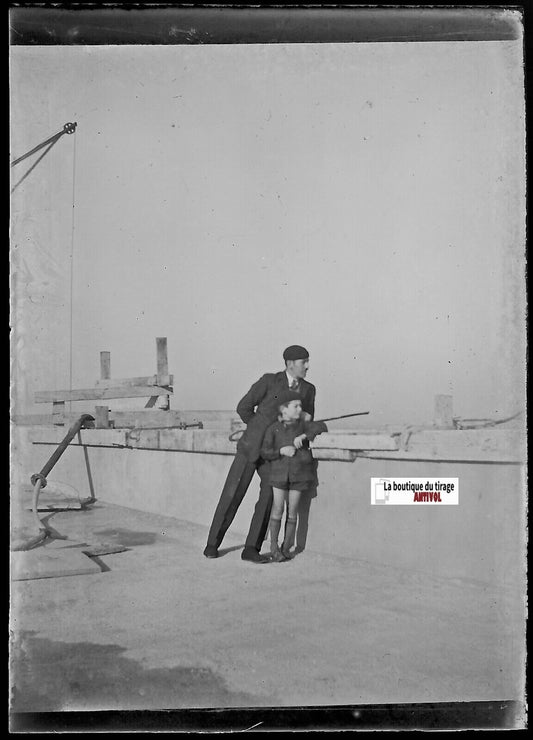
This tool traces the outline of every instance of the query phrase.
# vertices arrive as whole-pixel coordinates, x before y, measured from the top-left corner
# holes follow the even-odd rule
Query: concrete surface
[[[10,563],[11,577],[12,581],[31,580],[41,578],[54,578],[60,576],[75,576],[101,572],[98,564],[84,554],[81,549],[83,546],[61,541],[52,541],[41,547],[34,547],[26,551],[19,551],[11,552]]]
[[[48,517],[48,524],[73,544],[116,543],[129,549],[97,559],[100,573],[14,582],[11,588],[11,709],[16,712],[79,710],[226,707],[276,707],[408,702],[509,700],[522,699],[524,655],[524,604],[520,589],[420,573],[367,560],[332,556],[307,549],[289,563],[256,565],[240,560],[243,538],[228,532],[220,558],[210,561],[201,556],[208,527],[98,501],[90,510],[57,513]]]

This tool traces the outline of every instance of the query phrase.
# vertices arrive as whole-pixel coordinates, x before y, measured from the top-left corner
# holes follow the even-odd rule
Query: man
[[[230,469],[218,504],[214,514],[204,553],[207,558],[216,558],[222,541],[250,484],[256,469],[261,479],[260,491],[241,558],[256,563],[269,563],[269,558],[259,553],[268,527],[272,503],[272,487],[265,477],[265,462],[260,457],[261,446],[266,429],[278,416],[278,397],[290,388],[301,395],[303,412],[302,419],[309,421],[314,417],[315,387],[305,379],[309,366],[309,354],[305,348],[298,345],[293,345],[284,350],[285,370],[277,373],[266,373],[255,383],[237,405],[237,412],[247,427],[237,444],[237,452]]]

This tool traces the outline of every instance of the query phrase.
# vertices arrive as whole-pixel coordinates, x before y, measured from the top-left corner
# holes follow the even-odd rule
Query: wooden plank
[[[126,446],[126,433],[124,430],[104,429],[82,429],[71,443],[71,445],[77,444],[84,446],[94,446],[95,441],[99,447],[100,446],[116,447],[119,448]]]
[[[15,425],[22,426],[49,425],[54,424],[54,418],[52,414],[21,414],[12,416],[12,421]]]
[[[179,413],[183,416],[184,420],[189,421],[189,419],[198,419],[204,421],[219,421],[229,428],[230,423],[232,419],[236,419],[238,418],[235,410],[200,410],[180,409]]]
[[[110,352],[106,351],[100,352],[100,359],[101,379],[111,379],[111,367]]]
[[[110,411],[110,419],[115,429],[120,428],[130,428],[137,427],[141,428],[160,427],[169,427],[178,426],[183,420],[179,412],[175,411],[169,411],[158,409],[141,409],[133,411]]]
[[[398,449],[398,444],[394,438],[386,434],[378,435],[339,433],[334,434],[328,433],[319,434],[311,445],[313,449],[318,449],[331,448],[353,450],[394,450]]]
[[[158,399],[158,396],[151,396],[145,405],[145,408],[148,409],[153,408],[155,405]]]
[[[489,428],[476,430],[445,430],[423,431],[413,433],[409,441],[408,452],[415,454],[432,455],[436,457],[445,457],[449,459],[464,459],[525,460],[526,452],[525,434],[522,430],[514,429]]]
[[[181,423],[193,424],[203,422],[204,428],[226,430],[228,434],[238,428],[245,427],[239,419],[234,428],[231,424],[231,412],[195,412],[140,408],[135,410],[128,411],[110,410],[109,419],[114,428],[149,427],[172,427],[177,426]],[[50,414],[13,415],[12,421],[17,425],[28,426],[50,425],[60,423],[69,425],[78,419],[82,412],[70,413],[65,414],[62,421],[57,420]],[[89,426],[94,426],[94,422],[89,422]],[[88,409],[86,413],[94,413]]]
[[[313,455],[314,459],[322,461],[332,461],[353,462],[358,458],[359,453],[353,450],[321,449],[313,449]]]
[[[173,390],[167,387],[151,386],[124,386],[126,387],[104,388],[95,388],[67,390],[40,391],[35,393],[35,403],[47,403],[59,401],[102,400],[107,399],[145,397],[149,397],[157,393],[157,395],[169,395],[173,394]]]
[[[245,427],[245,426],[234,410],[178,410],[182,421],[189,424],[196,423],[201,421],[205,429],[213,429],[226,430],[229,436],[229,433]]]
[[[86,410],[88,411],[68,412],[65,413],[61,416],[55,416],[52,414],[39,414],[19,415],[13,416],[13,422],[18,425],[23,426],[54,425],[71,425],[73,422],[78,420],[82,413],[89,413],[93,415],[93,410]],[[95,422],[86,422],[87,427],[94,427],[94,423]]]
[[[373,451],[361,451],[357,453],[358,457],[394,461],[415,461],[433,463],[474,463],[513,464],[517,465],[524,464],[524,461],[519,459],[517,455],[511,454],[504,452],[484,452],[480,450],[448,452],[444,452],[441,454],[434,454],[430,451],[409,452],[399,451],[395,452],[386,450],[380,451],[377,450]]]
[[[96,381],[96,387],[103,387],[142,386],[172,386],[174,378],[172,374],[160,375],[157,374],[149,376],[144,376],[114,379],[101,379]]]
[[[70,444],[68,449],[82,445],[93,446],[115,447],[119,448],[125,446],[125,439],[126,435],[125,430],[103,429],[82,429]],[[35,427],[29,431],[29,440],[34,444],[48,444],[57,446],[65,436],[65,429],[49,426],[45,427]],[[69,454],[68,450],[64,453]]]

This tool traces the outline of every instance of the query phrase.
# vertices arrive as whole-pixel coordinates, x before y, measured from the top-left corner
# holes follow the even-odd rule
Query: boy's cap
[[[301,401],[301,397],[299,393],[295,391],[291,390],[287,390],[277,394],[276,399],[278,408],[282,406],[286,405],[292,401],[297,400]]]
[[[286,348],[283,353],[283,359],[286,361],[291,360],[308,359],[309,355],[308,351],[304,347],[297,345],[293,345]]]

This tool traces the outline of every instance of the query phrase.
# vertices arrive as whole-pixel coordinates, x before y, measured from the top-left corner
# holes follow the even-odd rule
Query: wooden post
[[[157,375],[168,375],[168,365],[167,344],[167,340],[166,336],[161,338],[156,338],[157,356]]]
[[[156,337],[157,361],[157,376],[168,376],[168,365],[167,342],[167,337]],[[166,410],[170,410],[170,399],[169,395],[167,395],[162,397],[162,399],[159,408]]]
[[[109,410],[107,406],[95,406],[95,428],[109,428]]]
[[[100,351],[100,374],[102,380],[107,380],[111,378],[111,368],[110,351]],[[109,408],[101,406],[95,406],[95,428],[109,428]]]
[[[65,423],[65,401],[53,401],[52,405],[53,423],[56,425],[61,425]]]
[[[444,395],[440,394],[435,396],[434,419],[434,426],[437,428],[446,429],[450,429],[454,427],[453,422],[453,397],[450,395]]]
[[[100,354],[100,360],[101,378],[102,380],[111,378],[110,352],[106,351],[102,351]]]

